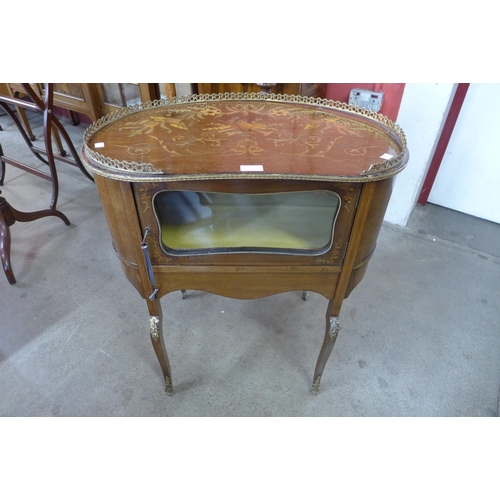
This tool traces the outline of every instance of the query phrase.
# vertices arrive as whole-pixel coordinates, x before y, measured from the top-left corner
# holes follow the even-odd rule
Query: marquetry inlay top
[[[123,109],[98,121],[86,131],[82,155],[86,164],[96,173],[103,176],[133,180],[171,180],[233,178],[259,178],[348,179],[362,181],[375,178],[388,178],[403,169],[408,159],[404,134],[399,127],[381,115],[340,103],[318,99],[268,94],[238,94],[239,98],[226,94],[159,101]]]

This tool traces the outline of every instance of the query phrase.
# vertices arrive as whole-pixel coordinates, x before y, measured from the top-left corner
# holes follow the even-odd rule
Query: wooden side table
[[[366,110],[322,99],[271,94],[198,95],[152,102],[118,111],[99,120],[86,131],[82,148],[83,161],[94,174],[115,249],[126,276],[148,305],[151,340],[164,376],[167,392],[172,393],[172,377],[162,330],[161,296],[177,290],[201,290],[233,298],[250,299],[292,290],[315,291],[328,299],[325,335],[313,376],[312,392],[317,393],[325,366],[339,332],[339,315],[343,301],[362,278],[372,255],[390,196],[394,176],[403,169],[409,159],[405,138],[401,129],[385,117]]]

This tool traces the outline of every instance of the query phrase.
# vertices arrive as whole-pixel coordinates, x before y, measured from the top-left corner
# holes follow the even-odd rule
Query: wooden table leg
[[[150,317],[150,333],[152,344],[161,367],[165,381],[165,387],[168,395],[172,395],[173,391],[171,370],[167,353],[164,340],[163,330],[162,311],[160,301],[159,299],[147,300]]]
[[[336,316],[331,316],[331,313],[333,304],[333,300],[330,300],[326,316],[326,330],[324,339],[317,362],[313,378],[312,390],[313,394],[318,394],[322,374],[326,364],[332,351],[339,332],[339,318]]]
[[[11,239],[9,227],[16,222],[28,222],[49,216],[57,216],[67,225],[71,224],[65,215],[57,210],[51,209],[28,213],[18,211],[9,204],[4,197],[0,197],[0,255],[4,271],[10,284],[15,284],[16,280],[12,270],[10,259],[10,253]]]

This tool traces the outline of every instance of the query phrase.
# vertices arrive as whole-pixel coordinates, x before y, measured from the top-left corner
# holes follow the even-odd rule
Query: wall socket
[[[364,89],[356,89],[351,89],[349,99],[349,104],[359,106],[372,111],[376,112],[380,111],[382,105],[383,97],[383,92],[374,92],[370,90]]]

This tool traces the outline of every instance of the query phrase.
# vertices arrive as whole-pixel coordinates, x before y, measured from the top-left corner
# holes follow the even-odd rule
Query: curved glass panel
[[[340,207],[340,198],[336,193],[325,191],[292,192],[265,194],[241,194],[181,191],[163,191],[156,194],[153,205],[160,229],[160,242],[165,251],[172,254],[226,253],[244,252],[305,254],[316,255],[326,252],[332,244],[335,221]]]

